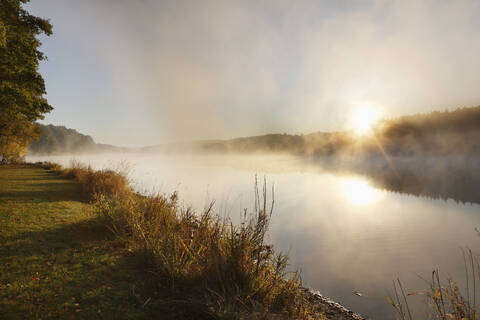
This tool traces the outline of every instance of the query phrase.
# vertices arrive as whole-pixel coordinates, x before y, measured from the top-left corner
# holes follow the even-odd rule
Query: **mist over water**
[[[475,248],[480,240],[474,228],[480,225],[480,200],[475,192],[480,184],[474,173],[468,179],[452,180],[455,159],[434,166],[434,159],[408,163],[407,159],[393,159],[400,176],[388,174],[389,170],[371,160],[368,166],[352,163],[348,165],[318,160],[312,161],[290,156],[237,156],[135,154],[126,154],[28,157],[28,161],[54,161],[68,167],[73,158],[96,169],[119,169],[130,167],[129,177],[136,190],[143,193],[167,193],[178,191],[183,204],[200,210],[214,200],[217,213],[236,222],[244,208],[252,209],[254,202],[254,180],[256,174],[275,188],[275,204],[269,236],[276,249],[289,253],[291,269],[300,269],[304,285],[321,290],[321,293],[372,319],[393,319],[394,311],[384,297],[392,292],[392,280],[400,277],[408,293],[424,289],[428,286],[417,275],[428,279],[433,269],[438,267],[445,277],[453,277],[462,288],[465,276],[460,247]],[[414,297],[410,303],[417,317],[422,318],[427,314],[421,297]],[[353,291],[363,293],[360,298]],[[468,196],[461,195],[463,189]],[[476,159],[470,164],[475,167]]]

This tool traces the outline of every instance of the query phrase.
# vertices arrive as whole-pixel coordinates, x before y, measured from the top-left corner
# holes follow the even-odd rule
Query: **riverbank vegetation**
[[[200,213],[179,206],[177,194],[145,196],[137,195],[129,186],[126,177],[114,171],[97,171],[78,164],[66,170],[55,164],[45,163],[40,165],[17,168],[1,169],[4,189],[3,194],[10,195],[6,206],[2,205],[3,217],[9,217],[1,235],[6,244],[1,247],[8,262],[5,266],[1,302],[12,315],[27,308],[32,315],[46,309],[47,314],[57,314],[50,305],[58,303],[60,313],[66,310],[92,315],[95,307],[103,313],[114,305],[100,306],[103,300],[125,293],[118,303],[124,300],[130,303],[118,307],[136,318],[136,314],[170,314],[174,318],[210,319],[253,318],[280,319],[284,318],[309,319],[323,319],[314,304],[309,302],[297,273],[287,271],[287,257],[274,251],[265,241],[272,208],[268,205],[266,188],[257,193],[254,213],[245,212],[242,224],[236,225],[215,215],[212,206]],[[95,277],[107,269],[100,264],[104,258],[116,266],[114,278],[118,279],[110,287],[119,286],[123,288],[115,293],[94,284],[92,279],[82,283],[91,271]],[[40,207],[33,209],[31,204],[22,209],[28,201],[28,192],[22,187],[36,184],[44,190],[30,191],[35,202],[44,203],[37,196],[62,197],[50,205],[58,206],[53,215],[47,214],[51,208]],[[22,212],[31,209],[27,216],[42,223],[31,222],[20,228],[15,221],[25,221]],[[58,273],[66,268],[66,260],[74,264],[76,279],[71,279],[69,273]],[[66,292],[56,296],[54,287],[67,279],[76,284],[66,283]],[[20,260],[14,252],[23,243],[28,243]],[[69,294],[82,296],[80,300],[64,301]],[[65,242],[60,253],[47,240],[52,238],[55,246]],[[48,195],[50,185],[58,185],[58,191]],[[98,298],[95,302],[87,297],[88,291]],[[53,223],[60,218],[63,224],[60,229]],[[115,259],[127,262],[121,266],[116,265]],[[15,217],[11,217],[11,207],[15,207]],[[25,234],[21,230],[33,228],[39,233],[28,230]],[[82,244],[75,250],[77,238]],[[46,181],[37,182],[35,177],[40,177]],[[72,213],[62,217],[62,211]],[[69,193],[75,201],[70,204]],[[15,182],[22,176],[23,182]],[[84,293],[81,287],[89,287]],[[18,273],[25,274],[19,279]],[[41,243],[46,245],[42,250]]]
[[[475,320],[479,318],[479,297],[477,297],[478,289],[480,278],[480,263],[477,256],[469,249],[464,251],[462,248],[463,258],[463,264],[465,268],[466,289],[462,291],[454,279],[449,278],[444,281],[440,278],[440,273],[438,269],[433,270],[430,279],[423,279],[427,285],[428,289],[417,292],[406,292],[400,279],[393,282],[394,295],[386,298],[396,311],[399,320],[411,320],[416,319],[415,315],[411,312],[409,305],[409,299],[413,296],[422,296],[425,300],[429,308],[429,313],[432,319],[447,320]]]

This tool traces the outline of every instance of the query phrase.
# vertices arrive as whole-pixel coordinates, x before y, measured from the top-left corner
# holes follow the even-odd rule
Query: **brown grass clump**
[[[76,161],[72,161],[69,168],[63,168],[59,165],[54,163],[48,162],[38,163],[39,166],[45,169],[55,171],[65,178],[76,180],[79,184],[83,194],[90,199],[94,199],[96,195],[101,194],[108,196],[129,197],[133,192],[129,185],[128,180],[125,174],[111,170],[95,170],[88,166]]]
[[[266,189],[264,188],[262,204],[257,192],[256,210],[250,216],[245,212],[242,223],[238,226],[213,214],[213,204],[197,216],[192,210],[179,207],[177,193],[167,196],[154,196],[146,197],[135,195],[129,197],[109,196],[102,193],[97,194],[94,203],[95,209],[108,227],[127,247],[142,259],[142,265],[149,265],[158,285],[169,289],[173,297],[181,297],[192,303],[200,303],[213,310],[215,314],[243,313],[276,314],[283,317],[308,318],[311,311],[307,305],[298,275],[286,271],[288,258],[284,255],[275,253],[271,245],[265,244],[265,238],[271,213],[266,204]]]
[[[80,184],[84,193],[90,197],[93,197],[97,194],[114,195],[122,197],[127,196],[131,193],[131,189],[128,185],[127,179],[123,176],[114,171],[108,170],[96,171],[89,169],[85,171],[81,171],[77,172],[76,179]]]

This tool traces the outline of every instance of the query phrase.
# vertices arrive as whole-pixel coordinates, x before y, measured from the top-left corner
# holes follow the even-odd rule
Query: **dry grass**
[[[79,183],[82,193],[90,199],[94,199],[95,195],[102,194],[108,196],[115,195],[119,197],[128,197],[132,194],[132,190],[129,185],[128,180],[125,175],[113,170],[95,170],[88,166],[76,161],[72,161],[69,168],[63,168],[59,164],[48,162],[37,163],[36,165],[42,168],[56,172],[65,178],[75,180]]]
[[[149,197],[133,196],[127,198],[113,195],[98,194],[94,202],[95,210],[103,219],[108,228],[147,264],[151,265],[151,270],[160,285],[167,286],[175,296],[187,297],[192,301],[201,301],[218,313],[238,313],[256,311],[262,313],[275,313],[297,318],[306,318],[308,314],[297,273],[286,273],[287,257],[282,254],[275,254],[272,247],[265,244],[265,237],[271,212],[267,210],[265,200],[263,207],[249,216],[245,213],[241,226],[234,226],[230,221],[221,219],[213,213],[212,206],[197,216],[192,210],[178,207],[178,194],[174,193],[169,196],[153,196]]]
[[[141,196],[132,191],[125,176],[113,171],[96,171],[75,162],[71,168],[64,169],[52,164],[42,164],[48,169],[57,171],[63,176],[78,181],[84,193],[92,199],[94,211],[121,244],[138,258],[139,264],[146,268],[159,289],[169,291],[169,303],[180,303],[203,310],[215,318],[252,318],[281,319],[285,318],[308,319],[320,316],[306,300],[299,276],[296,272],[287,272],[287,255],[275,253],[272,246],[264,243],[273,207],[273,189],[271,205],[267,205],[267,190],[264,182],[263,192],[256,192],[255,210],[249,215],[246,210],[239,226],[226,219],[221,218],[213,212],[213,205],[197,215],[193,210],[179,207],[177,194],[165,195]]]
[[[462,250],[465,270],[466,282],[466,289],[463,293],[453,279],[442,282],[440,278],[438,269],[434,270],[428,283],[428,289],[420,292],[405,293],[401,281],[397,278],[397,285],[394,281],[394,289],[395,297],[387,297],[387,299],[398,313],[398,319],[405,320],[414,320],[408,304],[408,296],[417,295],[425,296],[430,312],[432,319],[451,320],[478,320],[480,308],[477,304],[477,277],[480,282],[480,264],[478,259],[469,248],[466,252]]]

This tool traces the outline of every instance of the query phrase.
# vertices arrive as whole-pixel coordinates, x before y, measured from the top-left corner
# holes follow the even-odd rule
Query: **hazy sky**
[[[276,0],[266,1],[190,0],[32,0],[28,7],[32,13],[52,20],[54,35],[43,39],[43,50],[50,59],[41,65],[41,72],[46,80],[49,101],[55,108],[43,122],[68,126],[90,135],[98,142],[127,146],[147,145],[186,139],[225,138],[276,132],[303,133],[345,129],[349,116],[357,106],[375,105],[386,117],[463,106],[480,105],[480,1],[405,1],[362,1]]]

